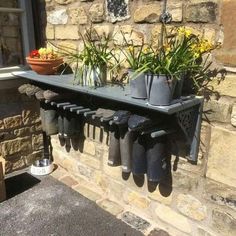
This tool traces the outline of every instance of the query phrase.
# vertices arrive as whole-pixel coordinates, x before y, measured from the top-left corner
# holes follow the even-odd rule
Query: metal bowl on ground
[[[51,160],[47,159],[41,159],[36,161],[32,164],[30,169],[31,173],[31,174],[36,175],[45,175],[50,174],[53,170],[54,166]]]

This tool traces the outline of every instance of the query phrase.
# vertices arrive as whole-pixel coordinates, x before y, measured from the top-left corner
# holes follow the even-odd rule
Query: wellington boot
[[[120,146],[120,139],[118,127],[115,126],[113,130],[110,133],[110,141],[109,150],[108,161],[108,165],[113,166],[120,166],[121,164]]]
[[[135,175],[142,175],[146,173],[147,169],[146,150],[145,148],[146,144],[145,136],[144,135],[142,136],[137,133],[134,133],[133,145],[132,150],[132,173]]]
[[[44,115],[45,113],[45,131],[48,136],[50,135],[54,135],[58,133],[58,119],[56,110],[51,109],[49,110],[45,110]]]
[[[133,136],[133,132],[128,131],[128,127],[126,126],[122,127],[119,127],[120,137],[120,149],[121,161],[122,171],[127,173],[131,172],[132,158],[132,154]]]
[[[153,138],[149,137],[147,141],[147,149],[146,153],[147,163],[147,176],[149,181],[155,182],[159,182],[162,178],[166,176],[167,172],[167,163],[166,161],[168,157],[168,150],[167,141],[166,137]]]

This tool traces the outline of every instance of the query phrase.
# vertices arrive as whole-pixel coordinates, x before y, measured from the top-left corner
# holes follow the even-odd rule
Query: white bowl
[[[43,160],[38,160],[36,161],[32,164],[30,169],[31,173],[31,174],[36,175],[45,175],[50,174],[53,170],[54,166],[52,162],[48,159],[41,159]]]

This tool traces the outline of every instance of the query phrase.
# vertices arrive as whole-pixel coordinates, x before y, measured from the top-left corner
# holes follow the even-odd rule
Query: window
[[[0,3],[0,68],[10,67],[12,66],[23,65],[25,56],[34,48],[34,34],[32,14],[32,8],[30,0],[1,0]]]

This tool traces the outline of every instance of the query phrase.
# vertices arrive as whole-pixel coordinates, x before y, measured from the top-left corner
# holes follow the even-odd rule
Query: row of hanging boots
[[[153,126],[153,121],[148,118],[143,116],[133,115],[127,111],[117,111],[113,117],[113,123],[115,124],[112,128],[110,135],[110,141],[109,152],[108,165],[113,166],[117,166],[121,165],[122,171],[127,173],[131,172],[135,175],[142,175],[147,174],[148,179],[149,181],[158,182],[167,175],[168,170],[167,165],[170,155],[168,149],[167,138],[165,137],[152,138],[150,134],[141,135],[141,131],[145,130]]]

